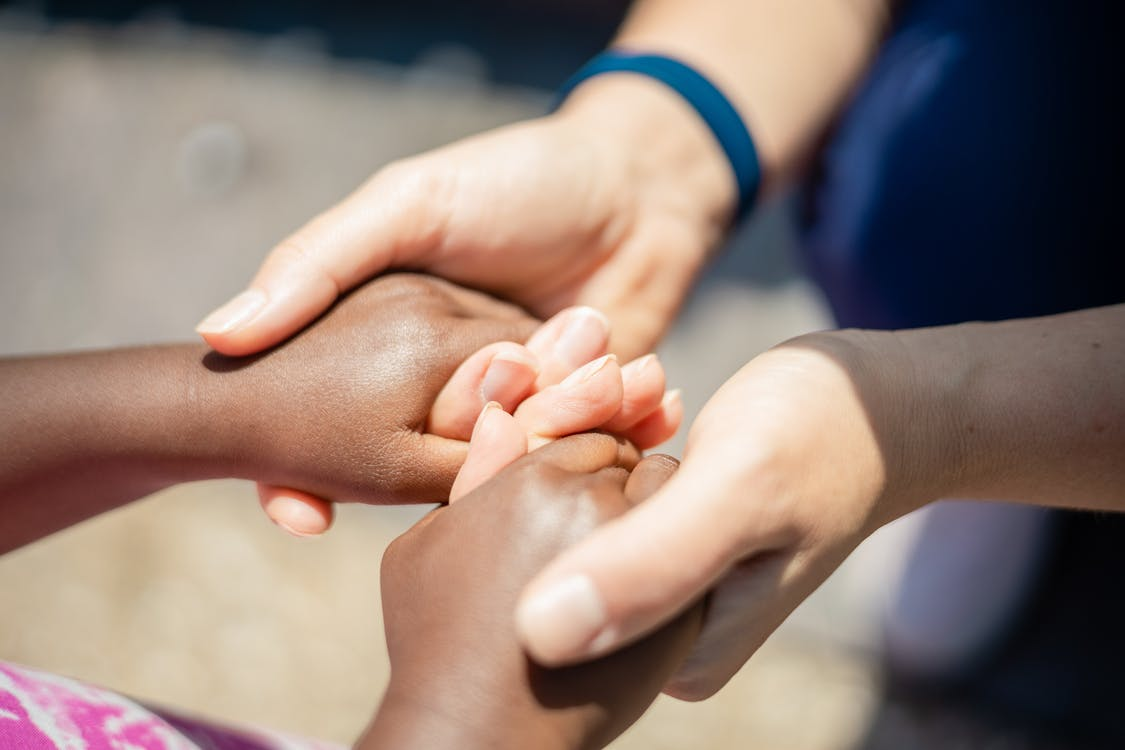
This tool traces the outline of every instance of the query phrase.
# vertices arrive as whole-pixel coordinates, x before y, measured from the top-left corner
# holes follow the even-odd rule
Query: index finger
[[[438,202],[426,199],[428,193],[426,173],[398,168],[385,170],[343,201],[319,215],[271,250],[249,288],[206,317],[196,329],[214,349],[229,356],[245,356],[278,344],[316,319],[344,292],[389,267],[408,263],[431,246],[442,223]]]

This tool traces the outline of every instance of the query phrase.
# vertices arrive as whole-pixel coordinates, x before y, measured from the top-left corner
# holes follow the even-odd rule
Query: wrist
[[[891,432],[898,447],[896,451],[907,490],[902,493],[907,499],[906,512],[938,499],[963,495],[972,450],[966,440],[965,426],[975,403],[969,395],[974,377],[963,338],[947,329],[917,329],[882,333],[889,345],[883,349],[885,359],[874,362],[884,381],[894,383],[885,388],[895,403],[895,427]]]
[[[111,426],[119,439],[108,443],[89,440],[95,451],[103,451],[118,458],[135,472],[151,476],[153,482],[163,486],[209,478],[245,475],[236,472],[239,446],[238,429],[228,418],[216,374],[203,364],[210,349],[204,345],[170,345],[134,349],[108,353],[104,380],[107,384],[100,397],[91,401],[91,407]]]
[[[914,331],[885,331],[849,329],[813,335],[816,339],[815,347],[829,354],[846,372],[861,412],[858,416],[869,424],[873,450],[878,452],[883,474],[882,486],[871,519],[876,528],[950,494],[961,461],[956,441],[952,440],[958,411],[954,386],[935,359],[931,342]]]
[[[446,750],[512,750],[529,747],[545,750],[573,750],[584,746],[574,741],[558,726],[540,716],[529,716],[516,706],[503,705],[499,714],[488,711],[490,701],[469,693],[457,686],[452,693],[443,696],[441,686],[450,684],[448,679],[421,681],[393,677],[391,682],[371,723],[355,746],[360,750]]]
[[[591,139],[604,145],[609,159],[623,161],[627,176],[641,203],[655,210],[681,217],[698,226],[709,239],[708,245],[717,244],[730,225],[738,203],[738,187],[726,156],[715,137],[694,109],[677,93],[659,81],[632,73],[607,73],[586,80],[572,91],[554,117],[584,129]]]
[[[223,445],[208,430],[213,417],[205,407],[206,389],[199,381],[201,347],[151,347],[10,360],[0,363],[2,388],[0,430],[6,450],[0,461],[0,508],[9,522],[0,534],[0,551],[16,547],[176,483],[222,475]]]

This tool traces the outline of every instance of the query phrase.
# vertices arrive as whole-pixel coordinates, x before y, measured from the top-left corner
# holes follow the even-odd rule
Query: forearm
[[[944,495],[1016,501],[1063,507],[1125,511],[1125,304],[1048,317],[901,332],[897,334],[912,359],[920,392],[930,394],[928,410],[936,416],[942,435],[936,471]]]
[[[8,550],[175,483],[228,474],[238,461],[237,449],[228,438],[215,376],[201,364],[206,346],[183,345],[0,360],[0,503],[5,522],[0,526],[0,552]]]
[[[614,43],[628,49],[670,54],[698,68],[726,93],[752,131],[767,187],[785,180],[798,169],[870,59],[889,19],[891,0],[841,0],[797,3],[774,0],[638,0]],[[709,160],[721,165],[723,156],[691,109],[658,83],[633,75],[608,75],[586,81],[572,96],[572,107],[617,112],[610,127],[629,129],[629,146],[663,152],[671,164],[674,139],[683,140],[675,159],[677,178],[699,171]],[[734,201],[734,183],[729,171],[718,173],[727,182],[696,190],[710,201],[722,201],[728,212]],[[682,157],[690,149],[700,158],[690,167]]]

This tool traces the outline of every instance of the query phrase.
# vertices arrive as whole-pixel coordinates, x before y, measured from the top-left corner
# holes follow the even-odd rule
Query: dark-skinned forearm
[[[201,363],[208,349],[201,345],[178,345],[0,360],[0,441],[4,449],[0,459],[0,505],[5,521],[0,530],[0,551],[6,551],[173,484],[212,477],[245,474],[251,458],[244,442],[236,439],[238,430],[225,383]]]

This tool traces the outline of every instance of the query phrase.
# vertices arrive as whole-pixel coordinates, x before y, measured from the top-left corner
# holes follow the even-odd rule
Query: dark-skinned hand
[[[700,627],[703,606],[698,603],[651,636],[605,658],[574,667],[547,670],[530,661],[517,640],[514,616],[517,597],[526,583],[556,555],[652,494],[674,472],[675,460],[660,455],[644,459],[631,472],[622,467],[635,460],[635,452],[608,435],[586,434],[564,438],[524,456],[463,498],[428,515],[391,545],[382,562],[382,597],[392,680],[379,712],[361,743],[362,748],[534,748],[547,750],[603,747],[642,715],[689,650]]]

